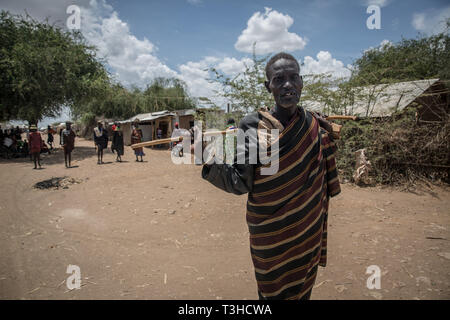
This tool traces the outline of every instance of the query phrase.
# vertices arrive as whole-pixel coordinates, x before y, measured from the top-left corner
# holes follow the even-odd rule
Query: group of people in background
[[[94,128],[94,132],[93,136],[94,140],[94,144],[97,150],[97,155],[98,159],[97,164],[103,164],[103,150],[107,149],[108,145],[109,138],[107,129],[104,128],[103,123],[99,121],[96,128]],[[124,144],[123,133],[118,123],[114,123],[112,127],[113,134],[112,139],[111,147],[111,151],[116,154],[116,162],[123,162],[121,157],[124,153]]]
[[[65,167],[70,169],[72,159],[71,155],[75,145],[75,139],[76,135],[72,128],[72,122],[67,121],[64,128],[57,131],[50,125],[47,128],[47,145],[44,141],[40,133],[36,124],[31,124],[27,133],[27,139],[22,140],[22,131],[19,127],[3,131],[0,126],[0,142],[2,154],[6,149],[13,153],[19,150],[25,155],[29,155],[34,164],[34,169],[42,168],[40,153],[45,152],[51,153],[54,148],[55,136],[59,131],[60,139],[60,145],[64,151]],[[108,131],[100,120],[94,129],[93,136],[94,144],[97,151],[97,164],[104,164],[103,158],[104,150],[108,148],[109,136]],[[114,123],[112,127],[111,152],[116,154],[116,162],[122,162],[122,157],[124,154],[124,136],[119,123]],[[136,144],[142,142],[143,134],[137,123],[134,123],[132,127],[131,140],[131,144]],[[143,162],[144,151],[142,147],[134,149],[137,162]],[[162,130],[158,127],[157,134],[158,139],[162,139]],[[174,132],[180,131],[178,123],[176,123]],[[171,143],[171,149],[176,145]]]
[[[47,128],[47,145],[44,141],[38,129],[36,124],[31,124],[28,129],[26,139],[22,140],[22,133],[25,132],[18,127],[14,129],[10,129],[3,131],[0,126],[0,150],[3,155],[4,153],[9,160],[10,156],[27,156],[29,155],[34,164],[34,169],[41,169],[42,167],[40,154],[44,152],[50,154],[54,147],[54,135],[58,133],[49,125]],[[64,152],[65,166],[70,169],[71,166],[71,154],[74,149],[76,135],[72,128],[72,122],[67,121],[64,128],[59,131],[60,139],[60,144]]]
[[[0,127],[0,153],[8,158],[13,157],[24,157],[29,156],[32,160],[38,149],[40,153],[46,153],[51,154],[51,150],[54,150],[54,135],[58,133],[49,125],[47,129],[47,143],[44,142],[36,125],[32,124],[28,129],[23,130],[18,127],[10,129],[4,130]],[[68,141],[69,145],[65,149],[70,151],[72,138],[74,139],[75,135],[73,131],[70,134],[70,121],[66,125],[66,129],[60,131],[60,144],[64,146],[64,137],[68,135],[71,136]],[[22,134],[26,132],[26,138],[22,139]],[[68,130],[65,133],[64,130]]]
[[[4,130],[0,127],[0,155],[4,156],[9,159],[11,157],[25,157],[29,155],[29,151],[28,144],[27,140],[23,140],[22,137],[23,130],[18,127]]]
[[[48,150],[49,155],[51,150],[53,150],[54,135],[56,131],[48,125],[47,131],[48,135],[47,138],[47,142],[50,146],[51,149],[48,149],[42,138],[41,134],[35,124],[31,124],[29,128],[28,138],[29,152],[32,159],[34,163],[34,169],[37,169],[37,167],[42,168],[41,163],[40,155],[42,151]],[[66,168],[71,168],[71,152],[73,151],[75,142],[75,132],[72,130],[70,121],[67,121],[65,127],[60,133],[60,144],[64,150],[65,164]]]
[[[94,132],[93,136],[94,140],[94,144],[97,150],[97,164],[103,164],[103,150],[107,149],[108,145],[109,138],[108,134],[108,130],[104,128],[103,123],[99,121],[96,128],[94,128]],[[116,162],[122,162],[122,157],[124,154],[124,139],[123,132],[120,126],[120,123],[113,123],[112,128],[111,151],[116,154]],[[134,123],[131,135],[131,144],[134,144],[142,142],[142,130],[139,128],[137,123]],[[143,156],[145,156],[144,152],[142,147],[134,149],[136,160],[137,161],[143,162]]]

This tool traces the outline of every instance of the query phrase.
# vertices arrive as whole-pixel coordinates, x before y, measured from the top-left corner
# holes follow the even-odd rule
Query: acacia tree
[[[143,111],[144,104],[141,91],[138,89],[134,89],[130,90],[124,87],[119,83],[116,83],[107,85],[99,91],[100,93],[90,99],[85,104],[81,105],[74,109],[73,114],[76,119],[81,119],[85,124],[94,123],[95,117],[99,117],[122,119],[128,118]]]
[[[403,39],[399,42],[394,44],[386,44],[370,50],[365,51],[363,55],[354,62],[355,72],[351,81],[358,85],[365,84],[363,85],[415,80],[435,78],[446,79],[450,79],[450,38],[449,34],[450,22],[450,18],[446,20],[447,29],[438,34],[429,36],[420,35],[415,39]]]
[[[44,117],[52,117],[58,115],[64,105],[74,108],[83,104],[98,93],[99,89],[104,88],[109,76],[101,61],[97,60],[95,48],[87,45],[81,33],[65,31],[60,28],[45,22],[38,22],[29,16],[13,15],[5,11],[1,11],[0,16],[0,118],[3,120],[18,119],[36,123]]]
[[[158,77],[151,82],[143,92],[143,98],[145,102],[144,110],[148,112],[166,110],[172,110],[189,109],[195,107],[194,101],[188,96],[186,85],[182,80],[174,78],[168,78]]]

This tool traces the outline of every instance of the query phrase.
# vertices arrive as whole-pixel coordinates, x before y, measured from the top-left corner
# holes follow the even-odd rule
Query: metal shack
[[[131,145],[131,139],[132,127],[133,123],[138,123],[139,127],[142,131],[143,136],[141,141],[149,141],[157,139],[156,136],[157,128],[162,128],[163,138],[170,137],[173,130],[173,120],[177,114],[165,110],[160,112],[145,113],[136,115],[126,120],[120,121],[110,122],[109,125],[113,125],[115,122],[120,124],[124,137],[124,145]]]
[[[172,111],[177,115],[172,119],[173,123],[172,124],[174,128],[175,123],[178,122],[179,124],[179,128],[188,130],[194,126],[194,116],[196,112],[194,109],[186,109],[182,110],[178,110]]]

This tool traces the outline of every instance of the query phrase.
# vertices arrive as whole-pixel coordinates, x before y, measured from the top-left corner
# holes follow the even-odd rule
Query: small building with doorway
[[[174,127],[173,125],[174,123],[173,119],[177,116],[175,113],[164,110],[166,111],[152,112],[148,117],[142,118],[139,122],[139,126],[142,130],[143,134],[143,138],[142,141],[149,141],[158,139],[157,131],[159,127],[162,131],[162,139],[170,137],[173,131]]]
[[[124,141],[124,145],[128,145],[127,146],[131,145],[132,124],[136,122],[139,123],[140,119],[144,118],[150,115],[152,113],[143,113],[134,116],[126,120],[109,122],[108,125],[111,126],[115,123],[119,124],[123,133]]]
[[[174,127],[176,122],[178,122],[179,126],[180,129],[184,129],[188,130],[194,126],[194,121],[195,121],[194,117],[196,113],[195,109],[185,109],[181,110],[176,110],[172,112],[176,115],[173,120],[172,118],[173,124],[172,122],[173,129]]]
[[[163,138],[171,136],[173,129],[173,120],[176,114],[165,110],[160,112],[145,113],[136,115],[126,120],[110,122],[109,125],[111,126],[115,123],[119,123],[123,132],[124,140],[124,145],[131,145],[131,139],[132,127],[133,123],[138,123],[139,127],[142,131],[142,141],[149,141],[157,139],[157,129],[159,126],[162,130]]]

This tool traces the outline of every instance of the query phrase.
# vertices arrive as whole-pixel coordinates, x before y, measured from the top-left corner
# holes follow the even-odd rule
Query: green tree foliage
[[[152,112],[166,110],[177,110],[194,108],[195,104],[189,96],[187,92],[186,86],[181,80],[172,78],[156,78],[144,91],[137,87],[127,88],[118,83],[105,85],[96,96],[91,98],[88,102],[73,109],[74,118],[86,119],[83,123],[91,123],[93,117],[99,116],[111,119],[126,119],[140,113]]]
[[[192,109],[195,105],[194,101],[188,96],[186,85],[183,81],[175,78],[166,78],[158,77],[143,91],[143,97],[145,105],[145,112],[168,110]]]
[[[109,118],[126,118],[141,112],[142,108],[142,104],[139,99],[142,95],[139,90],[129,90],[118,84],[105,85],[96,96],[92,98],[84,104],[73,109],[73,114],[75,118],[85,119],[84,123],[90,123],[92,119],[98,116]]]
[[[358,85],[376,84],[383,83],[435,78],[446,79],[450,79],[450,38],[449,34],[450,18],[447,21],[447,29],[439,34],[430,36],[419,35],[416,39],[403,39],[399,42],[395,44],[386,44],[367,51],[358,59],[354,62],[355,72],[351,81]]]
[[[87,45],[81,33],[64,31],[60,28],[44,22],[38,22],[27,16],[12,15],[3,10],[0,14],[0,118],[5,120],[14,119],[20,119],[35,122],[45,117],[50,117],[58,115],[63,105],[73,107],[84,103],[102,88],[108,80],[108,75],[103,65],[96,57],[95,49]]]
[[[304,87],[302,91],[302,97],[300,102],[302,106],[309,110],[317,111],[317,105],[320,105],[320,112],[328,115],[331,114],[343,114],[345,115],[350,114],[350,110],[347,110],[347,106],[353,103],[354,99],[354,92],[353,87],[349,85],[347,79],[341,78],[333,78],[331,74],[325,74],[312,74],[303,76],[304,82]]]

